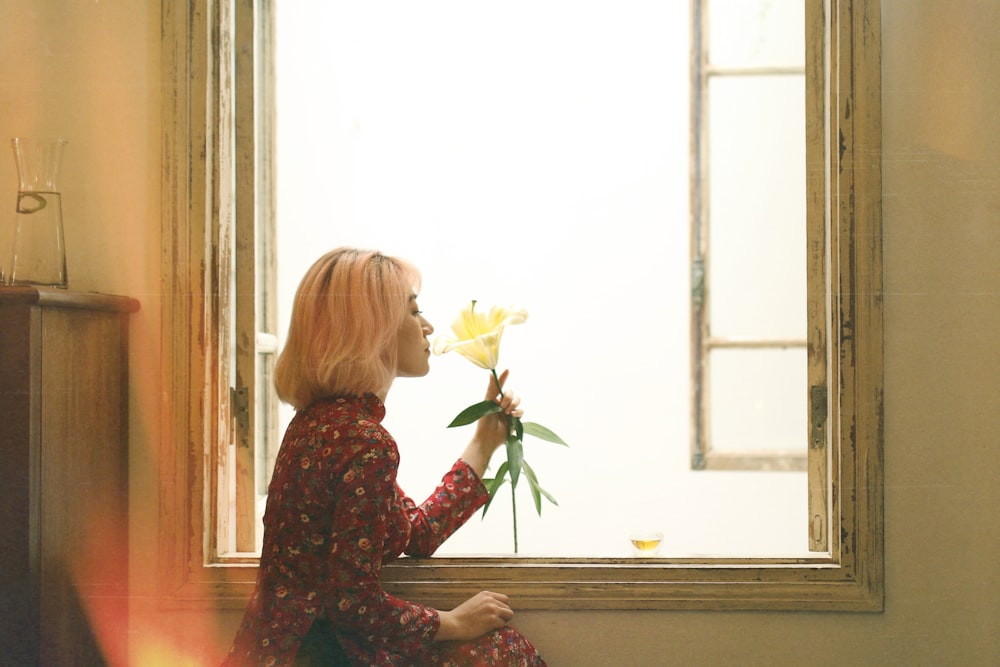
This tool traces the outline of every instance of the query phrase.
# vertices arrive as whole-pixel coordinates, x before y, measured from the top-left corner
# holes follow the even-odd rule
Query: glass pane
[[[714,77],[710,82],[710,163],[709,266],[710,330],[713,336],[744,339],[804,338],[806,330],[806,285],[805,278],[806,214],[805,175],[804,78],[796,76]]]
[[[710,428],[711,450],[718,452],[744,452],[770,450],[804,452],[807,440],[807,377],[806,350],[802,348],[788,349],[715,349],[710,354],[710,385],[711,405]]]
[[[518,3],[499,12],[486,6],[449,3],[383,12],[374,4],[315,1],[308,12],[282,4],[277,23],[295,37],[279,42],[278,109],[280,323],[288,323],[287,305],[304,269],[321,251],[345,243],[381,248],[411,258],[423,271],[421,307],[444,334],[457,306],[469,298],[518,303],[532,312],[529,326],[504,335],[502,358],[531,404],[531,415],[571,442],[570,450],[532,440],[525,451],[545,487],[560,501],[538,518],[519,485],[518,527],[522,553],[558,556],[631,554],[626,531],[635,524],[655,525],[672,535],[668,550],[722,550],[713,540],[727,535],[727,552],[775,548],[770,531],[759,528],[746,537],[728,530],[735,498],[743,512],[777,523],[767,509],[776,504],[802,513],[805,477],[782,479],[792,490],[747,472],[720,485],[689,470],[688,312],[688,3],[609,3],[546,5]],[[421,500],[467,442],[469,431],[443,428],[456,411],[480,395],[478,370],[450,357],[435,358],[428,378],[394,384],[385,424],[401,446],[400,486]],[[504,553],[510,551],[510,493],[499,497],[485,520],[470,520],[437,554]],[[580,400],[599,386],[630,387],[629,392],[612,392],[601,412],[610,415],[647,415],[642,419],[580,419]],[[601,504],[593,491],[596,485],[624,490],[622,504]],[[802,525],[783,521],[780,528],[802,542]],[[692,521],[692,505],[704,515]]]
[[[745,67],[772,66],[804,66],[804,2],[800,0],[708,0],[709,62],[716,66]]]

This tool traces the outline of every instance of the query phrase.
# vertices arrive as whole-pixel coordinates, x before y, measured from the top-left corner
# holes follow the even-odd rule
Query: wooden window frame
[[[808,143],[820,148],[807,156],[811,215],[823,216],[826,232],[809,255],[824,259],[827,281],[822,294],[810,299],[810,308],[823,308],[826,331],[809,331],[809,359],[825,368],[828,385],[823,414],[810,447],[810,463],[826,482],[817,486],[820,514],[810,522],[827,551],[810,558],[450,558],[404,559],[383,569],[383,584],[395,594],[446,609],[482,588],[497,587],[517,598],[522,609],[883,610],[883,501],[880,36],[879,0],[828,0],[806,4],[817,32],[806,40],[816,48],[806,74],[824,82],[807,101],[808,112],[824,120],[812,127]],[[236,164],[220,135],[228,131],[220,92],[227,84],[216,59],[231,47],[217,23],[219,7],[214,0],[163,3],[163,287],[162,430],[160,434],[160,601],[167,607],[242,608],[250,596],[256,577],[255,557],[218,558],[214,521],[220,442],[228,442],[231,422],[226,370],[221,358],[230,336],[222,268],[228,264],[227,248],[217,242],[227,223],[227,164]]]

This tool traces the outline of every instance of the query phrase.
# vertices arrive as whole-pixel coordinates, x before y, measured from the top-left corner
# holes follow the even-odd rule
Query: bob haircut
[[[296,292],[286,343],[275,364],[275,385],[278,397],[298,410],[302,410],[318,399],[331,396],[360,396],[367,393],[385,394],[395,377],[397,368],[397,333],[411,301],[419,289],[420,275],[414,266],[400,259],[383,255],[379,251],[342,247],[329,252],[316,261],[304,276]]]

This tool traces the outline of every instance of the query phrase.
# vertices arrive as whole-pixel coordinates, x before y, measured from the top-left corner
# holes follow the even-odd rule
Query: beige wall
[[[1000,3],[984,0],[883,0],[883,38],[885,238],[886,609],[885,614],[649,612],[523,613],[518,620],[554,665],[995,665],[1000,651],[1000,586],[997,465],[1000,436],[1000,226],[1000,52],[994,32],[1000,21]],[[148,646],[133,662],[148,664],[158,648],[148,645],[153,620],[162,631],[183,633],[191,647],[204,632],[213,644],[211,663],[224,651],[239,616],[157,611],[152,573],[156,558],[156,472],[152,458],[160,439],[159,390],[160,169],[159,2],[133,0],[0,0],[0,141],[21,134],[59,134],[69,139],[63,182],[71,288],[129,294],[143,302],[132,334],[132,510],[131,535],[133,646]],[[1,201],[17,191],[11,156],[0,146],[0,212],[12,209]],[[10,219],[0,213],[0,255],[7,252]]]

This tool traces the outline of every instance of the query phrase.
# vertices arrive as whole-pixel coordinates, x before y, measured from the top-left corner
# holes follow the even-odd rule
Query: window
[[[692,114],[692,295],[692,468],[697,469],[757,469],[806,470],[806,394],[806,240],[804,4],[795,0],[734,3],[700,0],[693,3]]]
[[[809,221],[821,220],[822,234],[810,237],[810,261],[822,262],[820,290],[811,285],[808,305],[826,326],[807,332],[809,362],[820,369],[824,383],[810,393],[819,418],[812,421],[809,468],[817,476],[815,537],[826,546],[812,558],[617,559],[609,558],[441,558],[404,562],[385,568],[384,581],[397,593],[441,607],[465,598],[470,591],[499,581],[528,608],[637,609],[642,608],[879,610],[882,604],[880,232],[878,3],[858,0],[829,0],[826,7],[807,7],[807,85]],[[163,432],[163,528],[166,595],[175,600],[204,597],[242,607],[254,584],[253,558],[238,553],[221,559],[217,531],[205,530],[217,499],[218,461],[225,461],[230,441],[229,371],[222,360],[232,344],[225,306],[231,292],[229,228],[240,215],[240,190],[259,186],[240,182],[251,169],[241,164],[239,120],[230,125],[232,83],[215,58],[247,53],[246,25],[262,7],[240,0],[233,9],[236,43],[229,43],[229,7],[168,3],[163,6],[165,79],[172,84],[164,100],[164,266],[168,268],[164,309],[164,384],[168,388],[164,414],[175,415]],[[267,331],[265,322],[245,330]]]

